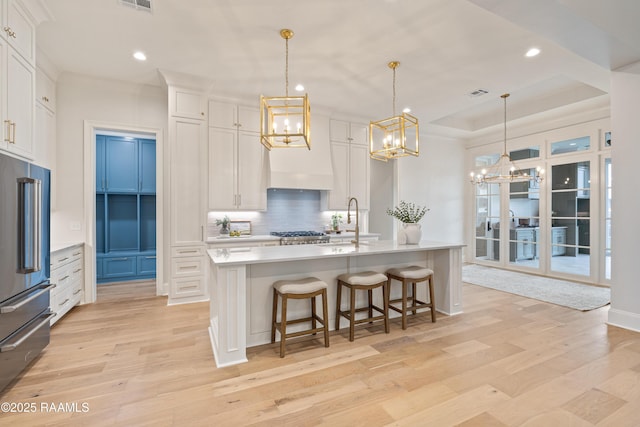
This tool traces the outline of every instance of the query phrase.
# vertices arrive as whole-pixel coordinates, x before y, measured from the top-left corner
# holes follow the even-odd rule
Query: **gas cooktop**
[[[283,231],[281,232],[271,232],[270,234],[274,236],[281,237],[297,237],[318,236],[322,236],[326,235],[322,232],[312,231]]]
[[[329,236],[321,232],[313,231],[286,231],[282,232],[272,232],[269,234],[279,237],[281,237],[280,241],[282,245],[317,244],[322,243],[328,243],[330,239]]]

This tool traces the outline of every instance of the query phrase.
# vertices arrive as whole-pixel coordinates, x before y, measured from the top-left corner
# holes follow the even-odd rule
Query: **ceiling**
[[[397,110],[409,106],[423,129],[464,137],[499,125],[503,120],[502,93],[509,92],[509,119],[531,116],[566,106],[607,98],[611,70],[640,62],[640,3],[636,0],[405,0],[169,0],[151,0],[152,12],[121,5],[119,0],[37,0],[49,10],[53,19],[40,24],[37,31],[38,47],[61,72],[71,72],[143,84],[162,85],[159,70],[169,70],[206,79],[211,93],[245,99],[257,104],[260,93],[269,96],[284,94],[285,43],[278,30],[289,27],[296,33],[289,45],[289,69],[290,91],[301,82],[308,92],[312,108],[376,120],[392,115],[392,73],[386,63],[397,59],[401,64],[397,71]],[[543,51],[536,58],[525,58],[524,53],[534,45]],[[131,57],[135,50],[145,51],[148,60],[140,63]],[[489,93],[475,98],[468,94],[480,88]]]

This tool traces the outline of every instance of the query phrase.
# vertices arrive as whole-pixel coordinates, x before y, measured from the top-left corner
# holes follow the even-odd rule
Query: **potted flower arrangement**
[[[229,229],[230,221],[229,217],[225,215],[223,219],[216,219],[216,225],[220,225],[221,226],[220,231],[220,235],[228,235],[229,233]]]
[[[415,203],[409,203],[404,201],[400,201],[399,205],[392,210],[387,208],[387,214],[394,217],[402,222],[403,226],[402,233],[398,235],[401,242],[403,236],[406,236],[406,244],[418,244],[421,238],[421,227],[419,222],[428,211],[430,210],[423,206],[416,205]]]
[[[336,212],[331,216],[331,224],[333,231],[334,231],[338,232],[339,230],[340,225],[342,222],[342,215]]]

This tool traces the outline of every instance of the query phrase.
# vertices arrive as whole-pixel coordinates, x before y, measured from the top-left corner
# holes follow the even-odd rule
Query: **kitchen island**
[[[208,253],[211,259],[209,275],[210,305],[210,318],[209,333],[217,366],[222,367],[246,362],[246,348],[270,342],[272,295],[272,284],[277,280],[314,276],[328,283],[329,325],[333,331],[336,308],[336,277],[342,273],[371,270],[384,273],[390,267],[418,265],[434,269],[435,301],[437,311],[449,315],[462,313],[461,286],[462,244],[423,241],[416,245],[403,245],[393,241],[361,242],[359,249],[350,243],[314,245],[209,249]],[[287,312],[291,318],[303,315],[308,309],[308,301],[290,301]],[[395,292],[390,297],[397,297]],[[399,286],[393,289],[399,291]]]

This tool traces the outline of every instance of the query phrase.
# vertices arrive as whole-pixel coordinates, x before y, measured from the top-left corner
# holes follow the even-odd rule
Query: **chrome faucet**
[[[352,201],[355,201],[355,214],[356,218],[355,229],[355,239],[350,242],[355,244],[355,248],[359,248],[359,211],[358,202],[356,198],[354,197],[349,198],[348,206],[347,223],[350,224],[351,222],[351,216],[350,212],[351,204]]]

